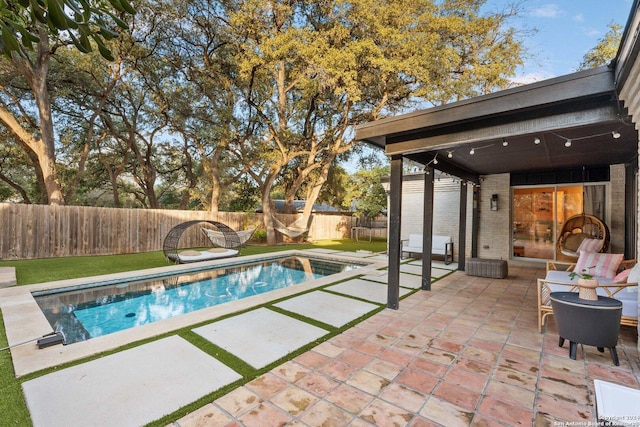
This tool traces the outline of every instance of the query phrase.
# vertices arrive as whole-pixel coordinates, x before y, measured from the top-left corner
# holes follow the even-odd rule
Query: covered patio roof
[[[595,69],[583,71],[466,100],[364,124],[356,127],[356,138],[384,148],[388,156],[399,155],[425,165],[434,163],[432,159],[437,158],[437,169],[476,183],[479,175],[601,166],[631,162],[637,158],[637,134],[629,116],[617,96],[613,68],[604,66]]]

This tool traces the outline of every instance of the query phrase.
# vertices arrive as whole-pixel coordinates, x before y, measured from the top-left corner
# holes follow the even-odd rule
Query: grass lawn
[[[12,261],[0,261],[0,266],[12,266],[16,268],[18,286],[37,283],[106,274],[166,266],[169,265],[160,251],[147,253],[106,256],[94,256]],[[35,375],[28,375],[19,379],[15,378],[10,352],[6,349],[7,343],[3,320],[0,315],[0,426],[30,426],[31,421],[22,390],[21,384]],[[358,242],[349,239],[320,241],[313,244],[282,245],[274,246],[248,246],[242,249],[241,255],[250,255],[296,249],[324,248],[345,251],[367,250],[373,252],[382,252],[386,250],[386,240],[374,240],[370,242]],[[259,375],[271,367],[258,371],[249,369],[231,355],[227,355],[222,362],[244,374],[245,380]],[[195,340],[190,326],[183,331],[175,331],[168,335],[177,334],[188,340]],[[211,353],[219,354],[225,351],[204,342],[201,347]],[[166,425],[171,419],[166,419],[152,425]],[[204,401],[194,403],[192,409],[205,405]],[[338,333],[352,325],[348,324],[334,332]],[[202,399],[211,399],[215,396],[206,396]],[[223,389],[220,393],[230,391]],[[305,347],[298,352],[306,351]],[[35,376],[45,374],[41,372]]]
[[[170,265],[161,251],[143,253],[106,256],[86,256],[10,261],[0,261],[0,267],[7,266],[12,266],[16,268],[16,277],[18,285],[22,285],[68,279],[123,272],[158,267],[162,267]],[[386,240],[374,240],[370,242],[358,242],[348,239],[328,240],[319,241],[313,244],[299,244],[268,246],[247,246],[241,250],[241,255],[251,255],[285,250],[319,248],[318,247],[345,251],[368,250],[374,252],[381,252],[386,250]]]

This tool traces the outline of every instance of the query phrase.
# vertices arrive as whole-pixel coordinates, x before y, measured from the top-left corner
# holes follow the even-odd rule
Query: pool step
[[[15,271],[15,267],[0,267],[0,288],[14,286],[17,284]]]

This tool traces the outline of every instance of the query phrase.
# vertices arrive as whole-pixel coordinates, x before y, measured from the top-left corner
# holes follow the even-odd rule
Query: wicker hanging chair
[[[200,220],[193,220],[178,224],[170,230],[163,242],[163,251],[166,258],[171,261],[177,263],[187,263],[229,257],[238,255],[242,243],[237,233],[225,224],[216,221]],[[184,250],[180,248],[179,243],[181,237],[186,230],[198,224],[205,224],[220,233],[221,238],[216,243],[215,247],[206,251]]]
[[[601,220],[595,216],[582,213],[571,217],[566,220],[559,235],[557,242],[557,249],[559,253],[572,258],[578,258],[581,245],[586,246],[585,239],[595,239],[589,241],[592,252],[607,252],[610,240],[610,234],[607,225]]]

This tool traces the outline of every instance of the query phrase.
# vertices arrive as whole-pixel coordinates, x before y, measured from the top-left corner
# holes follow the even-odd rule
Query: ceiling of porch
[[[571,168],[601,166],[631,162],[637,159],[638,135],[627,113],[616,97],[613,70],[605,66],[595,69],[576,73],[475,98],[365,124],[357,127],[356,138],[384,148],[388,156],[398,155],[462,178],[475,181],[479,175],[554,170]]]

